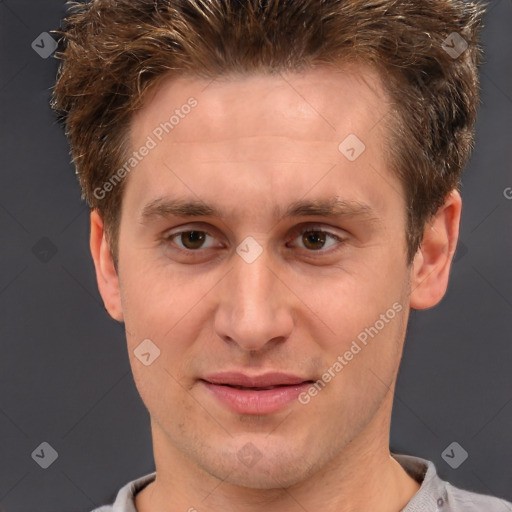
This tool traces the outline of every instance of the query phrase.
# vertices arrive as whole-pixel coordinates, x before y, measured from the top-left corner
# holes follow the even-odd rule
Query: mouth
[[[213,383],[209,382],[210,384],[214,384],[231,388],[249,391],[261,391],[274,389],[279,388],[296,386],[308,382],[314,382],[312,381],[306,381],[296,384],[285,384],[269,386],[258,386],[260,387],[254,386],[250,387],[237,385]],[[207,380],[203,382],[208,382]]]
[[[270,414],[280,411],[296,399],[298,395],[310,386],[315,381],[290,374],[272,373],[256,376],[251,376],[237,372],[213,374],[199,380],[214,398],[222,405],[239,414]]]
[[[213,384],[226,386],[243,389],[272,389],[277,387],[301,385],[305,382],[315,382],[310,379],[291,374],[276,372],[269,372],[264,374],[252,376],[241,372],[224,372],[222,373],[217,373],[206,376],[201,380]]]

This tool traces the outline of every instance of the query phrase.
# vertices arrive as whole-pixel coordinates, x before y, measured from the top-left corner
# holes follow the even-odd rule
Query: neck
[[[324,467],[307,479],[286,488],[277,486],[273,489],[257,489],[237,486],[229,483],[229,474],[222,479],[209,474],[193,463],[171,444],[165,433],[156,423],[152,423],[153,438],[157,476],[155,480],[136,495],[135,501],[137,512],[149,512],[156,509],[162,512],[191,511],[204,512],[261,512],[302,512],[306,510],[321,510],[325,512],[364,512],[368,511],[397,512],[404,507],[420,487],[390,454],[388,444],[389,423],[391,403],[391,397],[386,407],[374,416],[370,424]]]

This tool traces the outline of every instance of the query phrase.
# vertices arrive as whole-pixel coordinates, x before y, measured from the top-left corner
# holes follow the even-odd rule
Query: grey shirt
[[[421,484],[420,488],[401,512],[512,512],[512,503],[491,496],[479,494],[457,488],[447,482],[440,479],[432,462],[416,457],[405,455],[392,454],[407,472],[412,477]],[[108,505],[97,508],[91,512],[137,512],[134,503],[134,495],[155,479],[156,471],[130,482],[120,489],[113,505]]]

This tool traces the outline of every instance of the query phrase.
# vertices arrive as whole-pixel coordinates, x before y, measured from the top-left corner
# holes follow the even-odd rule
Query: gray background
[[[148,413],[141,402],[131,376],[122,327],[107,316],[98,293],[88,246],[88,216],[69,157],[67,143],[47,104],[58,64],[53,57],[42,59],[30,45],[41,33],[58,27],[65,10],[62,0],[0,0],[1,32],[1,189],[0,204],[3,239],[0,284],[1,329],[0,416],[1,447],[0,506],[6,512],[84,512],[112,500],[123,484],[154,470]],[[512,339],[511,246],[512,200],[505,198],[504,189],[512,186],[511,163],[512,79],[512,1],[490,1],[484,32],[485,60],[481,73],[482,95],[475,152],[464,174],[461,237],[447,295],[435,309],[412,313],[392,421],[391,446],[394,451],[417,455],[434,461],[441,476],[455,485],[512,500]],[[470,454],[467,460],[455,471],[442,459],[441,452],[455,440]],[[47,469],[42,469],[30,455],[43,442],[48,442],[58,453],[58,459]]]

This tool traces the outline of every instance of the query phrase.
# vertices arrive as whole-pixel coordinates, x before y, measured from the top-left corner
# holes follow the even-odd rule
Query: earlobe
[[[98,288],[104,302],[105,307],[109,314],[116,320],[122,322],[124,318],[123,316],[118,275],[112,257],[105,231],[103,221],[97,210],[92,210],[90,216],[91,227],[90,240],[90,247],[95,267]]]
[[[462,203],[459,191],[453,190],[448,195],[444,203],[425,227],[422,243],[415,256],[412,267],[411,278],[410,307],[414,309],[426,309],[434,306],[440,302],[446,291],[448,285],[449,273],[458,240]]]

